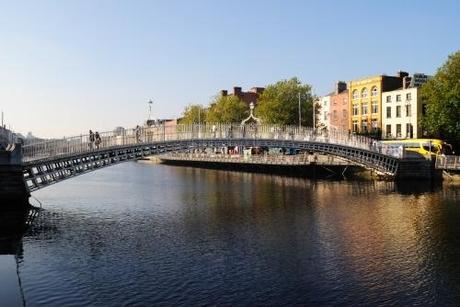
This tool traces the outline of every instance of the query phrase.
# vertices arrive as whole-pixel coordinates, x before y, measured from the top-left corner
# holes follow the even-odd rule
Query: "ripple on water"
[[[35,193],[45,207],[23,242],[23,253],[19,268],[28,305],[58,306],[185,305],[431,305],[448,305],[459,300],[460,272],[458,261],[460,254],[460,209],[457,203],[457,194],[448,190],[422,191],[417,194],[399,193],[398,187],[388,183],[314,181],[273,176],[128,163],[81,176]]]

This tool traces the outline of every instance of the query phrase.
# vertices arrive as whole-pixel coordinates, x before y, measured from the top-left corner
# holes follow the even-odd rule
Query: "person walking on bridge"
[[[136,142],[139,143],[141,142],[141,129],[139,125],[137,125],[135,129]]]
[[[99,149],[100,145],[102,141],[101,142],[101,138],[98,131],[97,133],[96,131],[95,136],[95,141],[96,149]]]
[[[89,130],[89,141],[88,145],[90,150],[94,149],[93,148],[93,145],[95,141],[95,136],[92,130]]]

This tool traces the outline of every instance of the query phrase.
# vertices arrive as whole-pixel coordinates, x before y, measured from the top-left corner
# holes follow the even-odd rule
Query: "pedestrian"
[[[141,141],[141,132],[140,127],[138,124],[135,129],[136,141],[138,143],[142,142]]]
[[[97,148],[98,150],[101,143],[101,138],[98,132],[96,132],[94,136],[95,140],[96,150]]]
[[[92,130],[89,130],[89,141],[88,145],[91,151],[93,148],[93,147],[95,140],[95,136]]]

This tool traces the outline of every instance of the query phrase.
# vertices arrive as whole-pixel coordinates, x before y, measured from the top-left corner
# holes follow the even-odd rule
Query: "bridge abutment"
[[[399,161],[398,169],[395,176],[396,180],[416,179],[425,180],[429,180],[438,179],[442,178],[442,172],[438,172],[440,171],[435,168],[435,161],[427,159],[403,159]]]
[[[15,144],[6,149],[0,151],[0,211],[9,210],[23,210],[29,207],[29,203],[28,201],[30,194],[24,180],[24,176],[22,162],[22,150],[20,144]]]

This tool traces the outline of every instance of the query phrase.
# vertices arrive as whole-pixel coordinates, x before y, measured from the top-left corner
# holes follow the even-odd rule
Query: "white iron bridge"
[[[178,125],[170,126],[160,125],[131,129],[120,129],[116,131],[100,133],[100,138],[92,140],[89,135],[83,135],[40,142],[23,146],[23,163],[24,177],[29,190],[33,191],[67,179],[99,169],[127,161],[137,160],[146,156],[164,154],[170,152],[180,152],[212,147],[220,147],[237,146],[241,148],[249,147],[288,148],[331,155],[336,156],[385,176],[394,177],[397,173],[399,164],[403,157],[404,152],[401,148],[388,147],[368,137],[354,135],[344,131],[331,131],[327,133],[317,133],[312,128],[291,126],[224,124],[214,124],[196,125]]]

